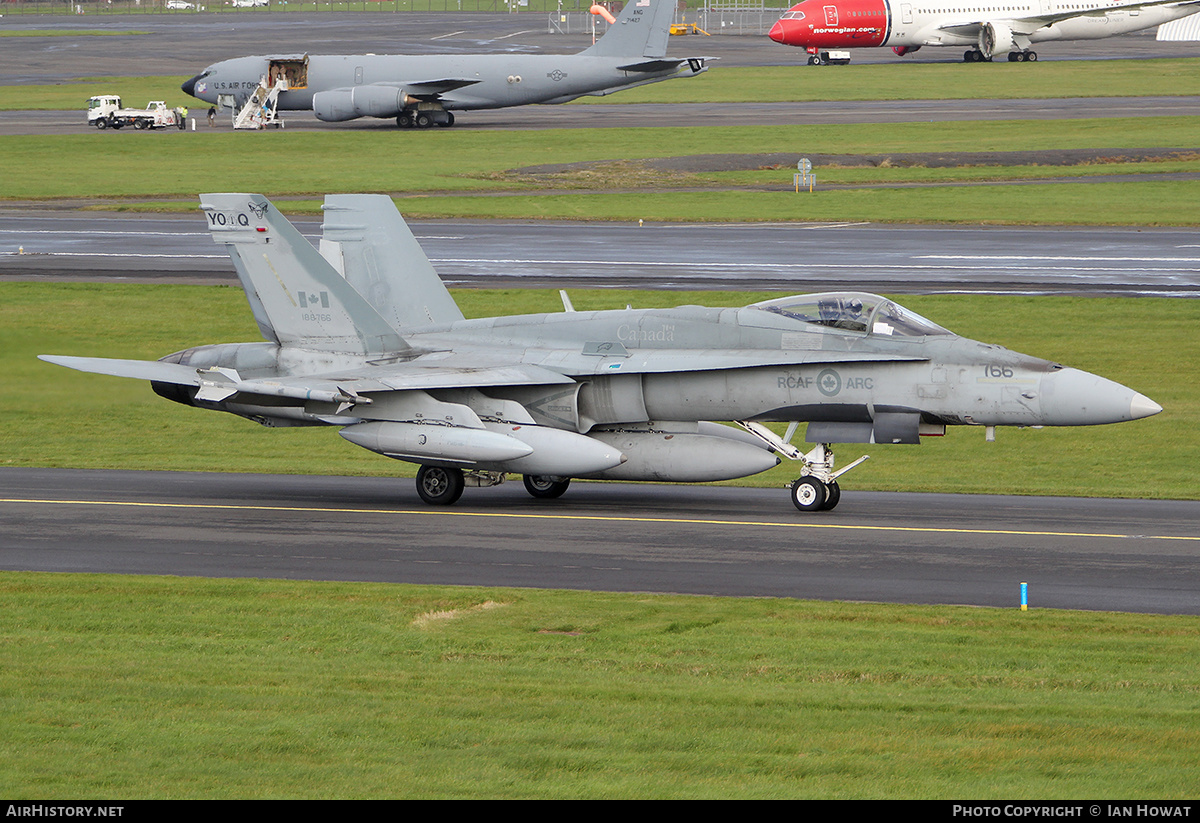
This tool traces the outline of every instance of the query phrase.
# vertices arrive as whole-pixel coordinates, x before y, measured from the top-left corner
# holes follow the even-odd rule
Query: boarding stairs
[[[258,86],[235,118],[234,129],[260,130],[268,126],[282,127],[284,121],[278,120],[277,100],[280,93],[289,88],[287,79],[281,75],[272,85],[266,77],[261,78]]]

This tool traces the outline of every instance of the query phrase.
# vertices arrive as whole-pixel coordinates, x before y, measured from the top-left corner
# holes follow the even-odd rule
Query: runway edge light
[[[1027,611],[1027,583],[1023,581],[1020,585],[1020,607],[1022,611]]]

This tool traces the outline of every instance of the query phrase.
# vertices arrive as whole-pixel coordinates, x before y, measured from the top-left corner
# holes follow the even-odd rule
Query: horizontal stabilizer
[[[183,385],[200,386],[200,379],[195,368],[170,362],[70,356],[38,355],[39,360],[85,372],[121,377],[140,379]]]
[[[654,73],[666,71],[677,67],[682,64],[691,61],[684,59],[659,59],[657,60],[650,60],[618,66],[618,70],[627,71]],[[706,60],[707,58],[699,58]]]

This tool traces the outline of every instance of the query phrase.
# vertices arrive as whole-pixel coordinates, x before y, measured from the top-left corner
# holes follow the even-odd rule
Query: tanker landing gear
[[[397,117],[397,125],[402,128],[428,128],[434,126],[449,127],[453,125],[455,121],[454,115],[450,112],[440,108],[438,109],[422,109],[414,110],[408,109],[401,111]]]

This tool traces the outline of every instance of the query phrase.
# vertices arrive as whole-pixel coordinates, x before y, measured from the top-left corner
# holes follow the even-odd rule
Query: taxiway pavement
[[[519,483],[469,491],[455,508],[424,507],[408,479],[96,471],[0,468],[0,568],[11,570],[362,581],[604,590],[1019,607],[1019,584],[1028,583],[1031,607],[1200,615],[1200,502],[844,492],[841,505],[832,512],[803,516],[792,507],[786,490],[577,482],[559,501],[534,501]]]

